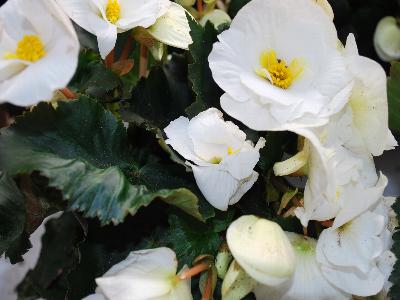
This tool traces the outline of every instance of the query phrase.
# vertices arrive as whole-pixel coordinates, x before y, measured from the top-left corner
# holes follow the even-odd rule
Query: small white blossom
[[[53,0],[10,0],[0,7],[0,103],[7,102],[20,106],[27,106],[34,105],[41,101],[51,99],[54,91],[67,85],[74,74],[78,63],[79,43],[71,22]]]
[[[118,33],[122,33],[137,27],[150,28],[150,34],[167,44],[186,49],[191,42],[188,25],[184,9],[179,5],[167,0],[103,0],[99,1],[89,0],[57,0],[58,2],[73,21],[89,32],[97,36],[99,50],[103,59],[112,51],[115,46]]]
[[[251,141],[246,140],[246,134],[230,121],[225,122],[220,111],[214,108],[210,108],[190,120],[184,117],[181,117],[171,122],[164,130],[168,138],[165,142],[170,145],[182,156],[187,160],[193,171],[198,186],[206,199],[215,207],[221,210],[227,210],[228,206],[238,202],[241,198],[252,186],[258,177],[258,173],[253,170],[258,161],[260,156],[259,151],[265,144],[265,139],[261,137],[255,147]]]
[[[115,265],[102,276],[96,279],[97,286],[96,294],[88,296],[85,300],[133,300],[149,300],[153,299],[164,300],[192,300],[190,284],[190,280],[181,280],[177,274],[177,268],[178,264],[175,254],[170,248],[158,248],[131,252],[126,259]]]

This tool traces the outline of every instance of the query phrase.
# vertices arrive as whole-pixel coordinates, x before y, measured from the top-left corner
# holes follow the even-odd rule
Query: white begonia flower
[[[258,177],[258,173],[253,170],[260,157],[259,150],[265,146],[265,138],[260,138],[256,145],[246,139],[245,133],[239,129],[236,125],[229,121],[225,122],[222,113],[218,110],[214,108],[210,108],[190,120],[184,117],[181,117],[171,122],[164,130],[168,138],[165,142],[187,160],[193,171],[195,179],[200,190],[208,202],[220,210],[227,210],[228,206],[234,204],[239,201],[244,194],[250,189]]]
[[[293,249],[285,233],[277,223],[251,215],[243,216],[236,220],[229,226],[226,237],[229,248],[236,261],[246,272],[250,276],[258,282],[267,285],[276,286],[290,279],[294,271],[295,265],[295,257]]]
[[[374,45],[376,52],[380,58],[384,61],[388,62],[400,59],[400,27],[396,18],[391,16],[388,16],[381,19],[378,24],[375,31],[374,36]]]
[[[149,28],[150,26],[154,25],[151,31],[154,36],[168,44],[186,49],[191,39],[189,39],[189,27],[186,19],[185,10],[180,6],[167,0],[61,0],[57,0],[69,17],[80,26],[89,32],[97,36],[99,50],[102,58],[105,58],[112,50],[115,46],[118,33],[122,33],[137,27]],[[159,25],[156,21],[161,17]],[[160,27],[167,27],[160,29]]]
[[[342,55],[337,46],[337,35],[333,22],[320,6],[309,0],[253,0],[241,9],[232,22],[231,27],[218,36],[219,42],[215,43],[209,58],[210,67],[215,81],[226,92],[221,98],[221,106],[228,114],[255,130],[288,130],[299,128],[320,126],[328,122],[328,118],[342,109],[347,102],[352,86],[352,78],[347,69]]]
[[[325,229],[321,234],[318,241],[317,250],[317,259],[321,266],[322,273],[326,279],[340,289],[348,293],[360,296],[369,296],[374,295],[380,292],[384,286],[390,286],[388,279],[392,267],[394,262],[394,257],[388,248],[386,233],[388,226],[389,210],[378,208],[373,211],[368,211],[344,224],[340,227],[333,227]],[[383,215],[375,212],[383,213]]]
[[[71,22],[53,0],[10,0],[0,7],[0,103],[7,102],[20,106],[27,106],[34,105],[41,101],[51,99],[54,91],[67,85],[74,74],[77,66],[79,49],[79,42]]]
[[[295,271],[291,279],[282,285],[272,287],[263,285],[258,285],[254,290],[255,295],[257,300],[332,300],[340,300],[351,299],[351,295],[341,291],[331,284],[323,277],[318,263],[316,260],[316,246],[317,242],[314,239],[290,232],[286,232],[287,235],[294,249],[296,260],[296,266]]]
[[[370,153],[375,156],[381,155],[383,151],[392,149],[398,145],[388,127],[388,110],[387,87],[387,78],[384,69],[376,62],[368,58],[359,55],[354,35],[350,34],[347,39],[344,55],[349,70],[354,77],[355,84],[351,93],[349,102],[352,112],[352,127],[354,132],[351,139],[347,142],[347,146],[354,151],[361,153]]]
[[[96,300],[100,300],[104,299],[109,300],[150,300],[154,299],[161,300],[192,300],[190,280],[181,280],[177,274],[177,269],[178,265],[175,253],[170,248],[158,248],[131,252],[126,259],[115,265],[102,276],[96,279],[97,287],[95,295],[91,295],[84,299]]]
[[[292,130],[305,137],[304,147],[302,151],[292,158],[274,166],[274,170],[277,175],[282,176],[291,174],[302,168],[306,170],[308,178],[304,194],[304,207],[300,207],[295,210],[295,214],[300,220],[303,226],[307,226],[309,220],[325,221],[336,217],[334,225],[338,227],[364,212],[379,201],[387,184],[387,178],[381,173],[378,179],[372,157],[369,153],[358,154],[348,150],[346,146],[350,140],[355,138],[355,131],[353,127],[353,114],[349,104],[343,111],[330,118],[330,122],[322,127],[311,129],[294,129]]]

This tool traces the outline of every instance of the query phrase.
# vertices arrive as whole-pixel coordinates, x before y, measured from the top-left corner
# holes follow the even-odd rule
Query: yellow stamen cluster
[[[109,22],[113,23],[114,24],[120,18],[120,14],[121,8],[118,0],[108,0],[108,3],[106,9],[106,16]]]
[[[299,77],[303,70],[303,66],[299,60],[295,58],[288,66],[284,60],[278,59],[274,50],[269,50],[261,54],[260,60],[261,68],[256,70],[257,74],[262,77],[269,80],[272,84],[280,88],[285,89],[289,88],[295,79]]]
[[[241,150],[237,150],[235,151],[230,145],[227,150],[228,155],[238,154],[237,153]]]
[[[24,35],[24,37],[18,42],[17,47],[15,53],[7,53],[5,56],[6,59],[18,59],[27,61],[31,62],[35,62],[42,58],[46,53],[45,48],[39,36],[35,35]]]

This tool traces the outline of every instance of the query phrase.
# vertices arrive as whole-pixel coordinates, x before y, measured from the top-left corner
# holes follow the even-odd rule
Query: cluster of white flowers
[[[229,29],[220,34],[209,57],[210,66],[215,81],[225,92],[221,99],[221,106],[225,112],[253,130],[266,131],[291,131],[299,135],[302,149],[298,154],[273,166],[276,176],[299,174],[308,176],[302,204],[293,211],[306,229],[310,220],[318,221],[327,226],[317,240],[292,233],[282,233],[273,223],[250,216],[243,217],[232,224],[227,237],[229,247],[237,263],[259,284],[254,290],[258,299],[351,299],[352,295],[371,296],[389,288],[388,278],[395,259],[390,250],[393,227],[389,219],[391,199],[383,198],[383,192],[387,184],[387,177],[376,172],[373,158],[398,145],[388,127],[388,110],[385,72],[379,64],[358,54],[355,38],[350,34],[344,47],[340,42],[333,22],[333,12],[327,1],[297,0],[253,0],[239,11]],[[257,179],[257,174],[253,169],[259,158],[258,150],[266,143],[262,140],[254,147],[244,139],[246,135],[230,122],[223,122],[221,112],[211,109],[190,120],[181,117],[170,124],[165,130],[170,145],[188,160],[200,189],[208,201],[217,208],[226,210],[228,205],[237,202]]]
[[[179,5],[168,0],[100,0],[8,0],[0,9],[0,103],[6,102],[21,106],[30,106],[52,98],[54,92],[65,87],[74,75],[78,63],[79,43],[77,35],[68,16],[80,26],[97,37],[100,54],[104,58],[114,49],[118,33],[124,32],[135,29],[143,29],[150,38],[178,48],[187,49],[192,42],[185,9]]]

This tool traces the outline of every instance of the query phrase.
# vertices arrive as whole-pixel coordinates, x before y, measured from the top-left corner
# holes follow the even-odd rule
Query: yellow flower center
[[[42,58],[46,53],[45,48],[39,36],[35,35],[24,35],[24,37],[18,42],[16,52],[14,53],[8,53],[3,57],[6,59],[18,59],[33,62],[35,62]]]
[[[239,149],[235,151],[230,145],[227,150],[228,155],[230,155],[237,154],[240,150]]]
[[[297,79],[301,74],[303,70],[304,66],[299,59],[293,59],[289,65],[286,64],[285,60],[279,59],[277,57],[275,51],[271,49],[271,50],[262,53],[260,58],[260,62],[261,68],[257,69],[256,72],[259,76],[270,81],[274,85],[280,88],[285,89],[289,88],[295,79]]]
[[[114,24],[120,17],[120,13],[121,9],[118,0],[108,0],[108,3],[106,9],[106,16],[109,21],[110,22]]]

